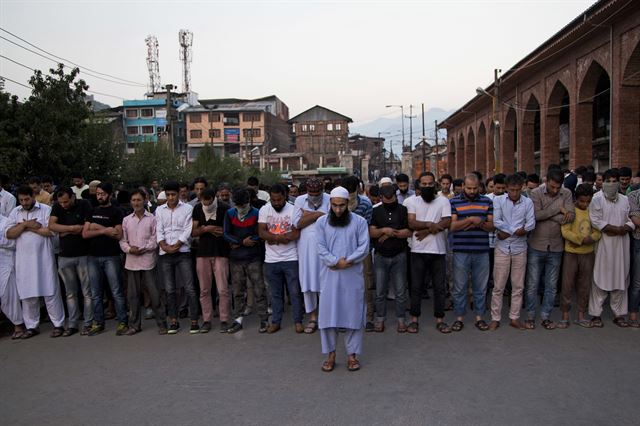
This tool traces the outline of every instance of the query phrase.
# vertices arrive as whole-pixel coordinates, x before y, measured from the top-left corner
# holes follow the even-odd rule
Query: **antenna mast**
[[[179,33],[180,55],[180,61],[182,62],[183,92],[186,93],[190,91],[190,66],[192,59],[192,51],[191,47],[193,42],[193,34],[188,30],[180,30]]]
[[[149,92],[152,94],[161,90],[161,81],[159,71],[159,45],[156,36],[148,35],[145,40],[147,47],[147,56],[146,60],[149,73]]]

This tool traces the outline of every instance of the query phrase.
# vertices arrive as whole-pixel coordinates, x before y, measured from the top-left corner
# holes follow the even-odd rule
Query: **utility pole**
[[[438,160],[439,156],[438,135],[438,122],[436,119],[434,122],[435,149],[435,171],[436,179],[440,178],[439,177],[439,171]]]
[[[499,133],[501,124],[498,118],[501,116],[500,87],[500,80],[499,73],[501,73],[501,69],[494,69],[494,85],[493,110],[494,132],[494,151],[495,173],[497,174],[502,172],[500,153],[500,137]]]
[[[168,137],[168,144],[171,149],[174,150],[173,141],[173,127],[172,120],[173,116],[172,111],[171,90],[175,87],[171,84],[167,84],[165,87],[166,91],[166,97],[167,119],[168,129],[167,133]]]
[[[409,152],[413,151],[412,136],[412,119],[418,117],[412,115],[412,109],[413,105],[410,105],[410,113],[408,117],[410,121],[410,139]],[[403,145],[403,152],[404,150],[404,143]],[[404,127],[403,125],[403,129],[404,131]]]
[[[426,172],[426,148],[425,146],[426,142],[425,127],[424,118],[425,120],[424,111],[424,103],[421,104],[422,112],[422,154],[423,172]]]

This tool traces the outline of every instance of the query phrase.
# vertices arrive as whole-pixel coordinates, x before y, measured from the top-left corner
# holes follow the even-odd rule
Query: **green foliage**
[[[0,91],[0,172],[13,176],[17,176],[21,174],[27,160],[22,137],[21,138],[22,131],[19,119],[20,109],[20,105],[17,101],[17,97],[4,92]]]
[[[149,185],[153,179],[158,179],[161,184],[170,180],[175,180],[179,181],[184,179],[184,170],[181,164],[180,157],[173,152],[167,145],[160,143],[140,143],[133,154],[128,155],[124,161],[121,176],[121,180],[127,184],[142,184]]]

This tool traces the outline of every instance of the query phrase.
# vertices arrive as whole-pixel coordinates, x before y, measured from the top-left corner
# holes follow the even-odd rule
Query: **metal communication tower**
[[[146,36],[145,42],[147,46],[147,56],[146,60],[149,73],[149,92],[152,94],[161,90],[161,83],[159,71],[159,46],[157,38],[152,35]]]
[[[183,79],[183,92],[186,93],[190,91],[190,64],[192,60],[192,52],[191,48],[193,41],[193,34],[188,30],[180,30],[179,33],[180,55],[180,59],[182,63]]]

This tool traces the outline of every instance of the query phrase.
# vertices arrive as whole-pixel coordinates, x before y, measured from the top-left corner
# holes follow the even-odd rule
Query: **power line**
[[[24,84],[18,82],[9,78],[2,76],[0,76],[0,79],[8,81],[18,85],[24,87],[28,89],[30,89],[32,88]]]
[[[7,38],[0,35],[0,39],[2,39],[15,45],[23,49],[39,56],[53,62],[60,63],[56,60],[46,56],[40,53],[23,46]],[[127,86],[139,87],[140,86],[145,87],[145,85],[141,85],[137,83],[133,84],[126,83],[113,80],[98,76],[88,72],[87,72],[85,68],[82,72],[90,76],[103,80],[110,82]],[[71,68],[63,63],[62,62],[62,66],[66,68]]]
[[[24,64],[14,60],[10,58],[0,54],[0,58],[2,58],[8,60],[13,63],[22,67],[29,70],[34,71],[35,69],[28,66]],[[95,91],[87,89],[86,92],[100,95],[119,99],[124,100],[125,98],[118,96],[110,94]],[[32,88],[30,87],[24,86],[26,87],[30,89]]]
[[[133,81],[125,79],[112,75],[105,73],[100,72],[80,65],[70,60],[60,57],[49,52],[24,39],[9,31],[5,29],[0,27],[0,30],[6,33],[39,50],[55,58],[62,60],[71,64],[75,66],[91,72],[112,78],[144,87],[145,85],[138,82]]]

